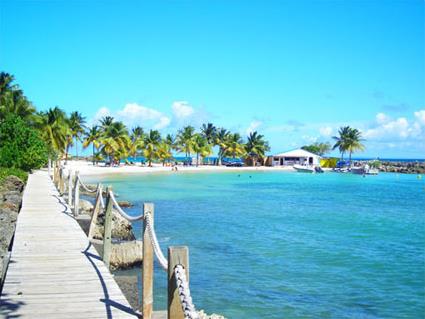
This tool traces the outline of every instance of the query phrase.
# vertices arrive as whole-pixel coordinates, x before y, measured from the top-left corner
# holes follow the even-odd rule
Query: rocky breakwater
[[[22,198],[22,193],[25,185],[23,181],[14,176],[9,176],[4,180],[0,186],[0,287],[2,286],[2,282],[7,266],[9,253],[16,226],[19,211],[21,206]]]
[[[412,174],[425,174],[425,162],[395,162],[381,161],[379,169],[383,172],[391,172],[395,173]]]
[[[142,241],[137,241],[134,235],[132,224],[120,215],[114,208],[112,216],[112,234],[113,242],[111,256],[111,269],[126,269],[141,264],[143,258],[142,249],[143,245]],[[92,239],[99,240],[103,240],[104,226],[105,217],[104,212],[100,212],[98,216]],[[94,209],[93,205],[89,200],[80,199],[80,213],[85,214],[91,217]],[[87,234],[90,226],[89,220],[83,220],[80,220],[80,224]],[[94,244],[100,251],[103,246]]]

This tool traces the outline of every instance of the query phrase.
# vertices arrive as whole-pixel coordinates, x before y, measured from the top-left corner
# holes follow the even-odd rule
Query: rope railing
[[[167,271],[168,269],[168,262],[164,255],[163,254],[158,241],[151,218],[151,214],[148,211],[145,215],[145,219],[147,226],[148,233],[151,240],[152,246],[153,248],[158,261],[163,270]]]
[[[143,231],[143,266],[142,270],[143,280],[142,291],[143,289],[142,308],[143,318],[151,319],[153,310],[153,264],[155,257],[162,269],[168,273],[168,319],[199,319],[199,315],[193,303],[189,287],[188,248],[184,246],[168,247],[168,259],[164,256],[157,237],[154,225],[154,208],[152,203],[144,203],[143,214],[132,216],[126,213],[120,206],[116,199],[111,187],[106,188],[106,205],[103,196],[102,184],[98,184],[95,190],[87,186],[81,179],[77,170],[73,178],[72,170],[68,171],[66,184],[64,168],[54,161],[52,180],[62,195],[66,191],[68,195],[68,205],[73,210],[74,216],[78,217],[80,194],[80,187],[88,193],[95,194],[96,198],[90,223],[88,238],[93,241],[99,213],[104,213],[103,242],[103,250],[102,259],[109,268],[112,249],[112,223],[113,207],[124,218],[131,222],[142,220],[144,224]]]
[[[94,189],[91,189],[86,185],[82,182],[80,176],[78,175],[77,177],[79,185],[87,192],[90,193],[95,193],[97,192],[97,188],[93,190]]]
[[[186,272],[184,268],[181,264],[177,264],[174,269],[174,274],[176,282],[176,286],[177,286],[181,304],[185,319],[199,319],[199,316],[197,312],[193,303],[191,295],[188,280],[187,282]]]

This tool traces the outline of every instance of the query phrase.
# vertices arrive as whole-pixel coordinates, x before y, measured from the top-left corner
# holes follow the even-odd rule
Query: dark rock
[[[120,207],[124,208],[133,207],[132,203],[131,203],[128,201],[120,201],[116,202],[118,203]]]

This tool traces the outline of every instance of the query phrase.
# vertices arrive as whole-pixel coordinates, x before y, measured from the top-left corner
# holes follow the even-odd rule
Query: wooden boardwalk
[[[58,193],[47,173],[43,170],[30,175],[23,197],[23,203],[18,219],[11,259],[0,301],[0,318],[108,318],[137,318],[119,287],[95,250],[90,244],[85,234]],[[158,318],[164,316],[164,313],[153,316]]]

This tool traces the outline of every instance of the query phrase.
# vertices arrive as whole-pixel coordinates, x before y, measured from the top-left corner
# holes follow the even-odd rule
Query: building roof
[[[302,149],[297,149],[293,150],[286,152],[273,155],[273,156],[278,157],[320,157],[319,155],[312,153]]]

